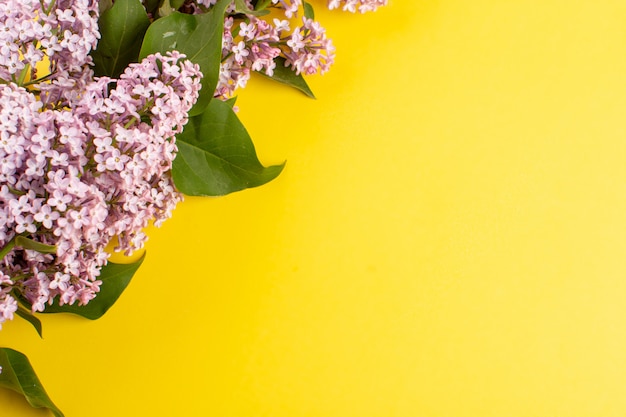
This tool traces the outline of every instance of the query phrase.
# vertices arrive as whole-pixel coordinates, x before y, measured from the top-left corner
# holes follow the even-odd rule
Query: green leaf
[[[313,6],[309,3],[305,1],[303,3],[304,12],[304,16],[309,19],[314,19],[315,17],[314,10]]]
[[[267,8],[271,3],[271,0],[258,0],[256,4],[255,5],[255,10],[263,10]]]
[[[184,0],[171,0],[171,7],[172,7],[177,10],[184,4]]]
[[[147,13],[154,15],[155,15],[159,6],[160,2],[159,0],[144,0],[143,4],[145,8]]]
[[[225,103],[227,103],[232,109],[236,103],[237,99],[237,96],[234,96],[230,98],[226,100],[225,99]]]
[[[300,91],[310,98],[316,98],[301,74],[297,75],[291,68],[285,66],[285,58],[281,57],[277,57],[275,60],[276,64],[273,75],[271,77],[261,71],[257,73],[283,84],[290,86]]]
[[[104,12],[105,12],[110,9],[113,5],[113,1],[111,0],[100,0],[98,4],[99,12],[100,17]]]
[[[20,235],[15,238],[15,245],[25,249],[33,250],[41,253],[56,254],[57,247],[53,245],[49,245],[38,242]]]
[[[254,146],[247,132],[228,103],[213,99],[203,114],[191,118],[181,134],[177,135],[178,152],[173,164],[172,173],[176,187],[184,194],[198,196],[214,196],[223,195],[244,189],[262,185],[277,177],[284,167],[284,163],[276,166],[264,167],[257,158]]]
[[[157,13],[159,17],[163,17],[169,15],[180,8],[184,4],[184,0],[162,0]]]
[[[99,27],[101,36],[96,50],[92,52],[95,74],[101,76],[118,77],[131,62],[136,62],[140,49],[143,37],[150,23],[144,7],[139,0],[116,0],[113,6],[101,15],[99,21]]]
[[[50,399],[33,369],[27,357],[21,353],[9,348],[0,348],[0,365],[2,368],[0,375],[0,386],[10,389],[20,394],[22,394],[31,406],[37,408],[47,408],[57,417],[64,417],[64,415]]]
[[[99,277],[102,282],[99,292],[96,297],[87,304],[83,306],[73,305],[66,305],[60,306],[56,304],[46,307],[42,313],[70,313],[82,316],[88,319],[93,320],[97,319],[104,315],[117,300],[129,283],[135,273],[142,263],[145,257],[145,253],[138,261],[130,264],[117,264],[110,262],[103,268]]]
[[[240,13],[246,14],[247,15],[262,16],[266,15],[270,13],[269,10],[260,9],[254,10],[250,9],[247,5],[244,0],[235,0],[235,12]]]
[[[43,338],[42,327],[41,321],[36,317],[27,309],[22,306],[23,305],[18,305],[18,309],[16,310],[16,314],[30,323],[34,327],[41,338]]]
[[[151,24],[146,33],[141,47],[140,59],[157,52],[164,54],[168,51],[176,50],[186,55],[188,59],[199,65],[203,74],[202,87],[198,101],[189,115],[201,114],[213,97],[218,80],[221,57],[222,36],[225,10],[232,0],[220,0],[207,13],[195,15],[184,14],[179,12],[175,12],[166,17],[157,20]]]
[[[163,0],[160,5],[157,13],[159,17],[163,17],[169,15],[178,9],[174,7],[173,7],[169,0]]]

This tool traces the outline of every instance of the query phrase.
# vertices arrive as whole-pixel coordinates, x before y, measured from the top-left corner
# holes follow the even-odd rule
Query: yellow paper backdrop
[[[0,334],[0,343],[27,353],[52,398],[70,417],[199,416],[232,417],[577,417],[626,415],[626,11],[624,0],[581,1],[533,0],[391,0],[389,7],[363,17],[323,10],[323,0],[315,0],[317,16],[337,45],[337,63],[328,75],[309,79],[318,99],[314,101],[260,78],[239,95],[240,115],[254,139],[264,164],[288,161],[282,176],[267,186],[218,199],[187,199],[161,229],[151,230],[146,261],[125,294],[104,319],[94,322],[66,316],[44,316],[44,341],[23,321],[8,323]],[[32,411],[18,395],[0,391],[0,416],[46,416],[45,411]]]

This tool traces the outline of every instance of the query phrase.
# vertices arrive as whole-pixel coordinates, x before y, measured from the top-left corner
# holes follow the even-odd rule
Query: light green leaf
[[[315,17],[314,10],[313,6],[309,3],[305,1],[303,3],[304,12],[304,16],[309,19],[312,19],[312,21]]]
[[[23,305],[18,305],[18,310],[17,308],[16,314],[30,323],[34,327],[41,338],[43,338],[42,327],[41,321],[36,317],[27,309],[22,306]]]
[[[316,98],[301,74],[297,75],[291,68],[285,66],[285,59],[281,57],[277,57],[275,60],[276,64],[273,75],[270,77],[260,70],[258,73],[277,82],[290,86],[300,91],[310,98]]]
[[[170,4],[170,0],[163,0],[160,5],[158,9],[157,13],[159,17],[164,17],[169,15],[178,9]]]
[[[145,253],[138,261],[130,264],[117,264],[110,262],[103,268],[99,277],[102,282],[99,292],[96,297],[87,304],[83,306],[73,305],[67,305],[60,306],[56,304],[46,307],[42,313],[71,313],[79,315],[91,320],[97,319],[104,315],[117,300],[130,282],[134,274],[142,263],[145,257]]]
[[[64,415],[50,399],[33,369],[27,357],[21,353],[9,348],[0,348],[0,365],[2,368],[0,375],[0,386],[10,389],[20,394],[22,394],[31,406],[37,408],[47,408],[53,413],[55,417],[64,417]]]
[[[33,250],[41,253],[56,254],[56,246],[44,244],[25,237],[18,234],[15,239],[15,245],[24,249]]]
[[[99,21],[99,26],[101,37],[96,50],[92,52],[94,63],[94,71],[96,75],[103,76],[118,77],[131,62],[136,62],[140,49],[143,37],[150,23],[144,7],[139,0],[116,0],[112,7],[101,15]]]
[[[184,0],[162,0],[158,9],[157,13],[159,17],[163,17],[169,15],[180,8],[184,4]]]
[[[171,5],[174,9],[178,10],[184,3],[184,0],[171,0]]]
[[[140,59],[157,52],[164,54],[168,51],[175,50],[185,54],[189,60],[199,65],[203,74],[202,87],[198,101],[191,111],[190,115],[200,114],[208,104],[214,95],[218,79],[221,55],[222,36],[225,10],[232,0],[220,0],[205,14],[192,15],[175,12],[166,17],[157,20],[151,24],[145,35],[140,53]]]
[[[270,13],[269,10],[260,9],[254,10],[250,9],[247,5],[244,0],[235,0],[235,12],[240,13],[246,14],[247,15],[262,16],[266,15]]]
[[[265,168],[258,160],[254,146],[247,132],[228,103],[213,99],[203,114],[191,118],[182,133],[177,136],[178,152],[173,164],[172,174],[176,186],[183,194],[198,196],[214,196],[223,195],[248,188],[259,186],[272,180],[282,171],[284,164]]]

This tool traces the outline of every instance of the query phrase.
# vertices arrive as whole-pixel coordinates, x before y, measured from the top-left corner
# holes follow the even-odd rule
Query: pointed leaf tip
[[[55,405],[47,394],[28,359],[24,354],[9,348],[0,348],[0,364],[2,371],[0,374],[0,386],[14,391],[24,396],[30,405],[35,408],[46,408],[50,410],[55,417],[65,417],[59,408]]]
[[[172,173],[176,188],[185,194],[196,196],[218,196],[262,185],[276,178],[283,169],[284,164],[265,167],[258,160],[254,146],[248,133],[233,111],[230,103],[217,100],[212,100],[206,110],[201,114],[190,119],[183,132],[177,136],[178,153],[173,164]]]

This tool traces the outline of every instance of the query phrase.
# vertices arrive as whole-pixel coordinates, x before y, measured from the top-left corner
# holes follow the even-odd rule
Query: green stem
[[[18,81],[18,85],[23,87],[27,76],[30,72],[31,68],[31,64],[27,64],[22,70],[19,77]]]
[[[51,77],[52,77],[53,74],[52,73],[34,80],[29,81],[24,83],[23,86],[26,87],[35,84],[37,84],[46,80]]]
[[[124,128],[127,129],[131,126],[137,121],[136,117],[133,116],[125,125]]]
[[[19,190],[16,189],[10,186],[8,186],[9,191],[13,194],[16,195],[23,196],[21,195],[26,195],[27,193],[23,191]]]
[[[50,15],[50,14],[52,10],[55,6],[56,2],[56,0],[53,0],[51,3],[49,8],[48,9],[43,11],[47,14],[45,15]]]

